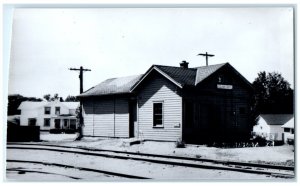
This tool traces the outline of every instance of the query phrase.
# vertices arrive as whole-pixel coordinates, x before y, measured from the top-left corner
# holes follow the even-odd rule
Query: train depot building
[[[175,141],[181,139],[186,142],[197,144],[221,141],[236,141],[249,139],[252,128],[250,115],[251,109],[251,99],[253,94],[253,90],[250,83],[236,70],[228,63],[199,67],[189,68],[186,61],[180,63],[180,67],[156,65],[152,65],[144,74],[135,76],[108,79],[83,93],[78,96],[82,102],[83,106],[83,117],[84,121],[83,132],[83,136],[93,136],[125,138],[138,138],[144,140]]]

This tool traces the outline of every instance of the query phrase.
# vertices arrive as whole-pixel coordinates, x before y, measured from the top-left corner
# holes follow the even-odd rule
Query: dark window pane
[[[163,105],[162,103],[153,103],[153,126],[160,125],[164,124],[163,123],[162,121],[163,121],[162,104]]]
[[[55,113],[56,115],[60,115],[60,107],[55,107]]]
[[[61,128],[60,125],[60,119],[56,119],[54,120],[55,124],[55,128],[57,129]]]
[[[34,118],[29,118],[28,121],[28,125],[31,126],[35,126],[36,124],[36,119]]]
[[[50,125],[50,119],[44,119],[44,126],[49,127]]]
[[[43,113],[47,114],[50,114],[51,108],[52,107],[45,107],[45,112]]]

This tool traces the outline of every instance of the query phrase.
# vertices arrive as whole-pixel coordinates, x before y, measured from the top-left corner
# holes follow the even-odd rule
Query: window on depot
[[[161,102],[157,102],[153,103],[153,127],[163,127],[163,103]]]
[[[284,132],[290,132],[290,128],[284,128]]]

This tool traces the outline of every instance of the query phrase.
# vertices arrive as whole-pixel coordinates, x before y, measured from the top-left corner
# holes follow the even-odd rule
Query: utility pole
[[[89,69],[84,69],[81,65],[79,69],[75,68],[69,68],[69,70],[78,71],[79,71],[80,87],[80,94],[84,93],[83,92],[83,72],[86,71],[92,71]],[[80,100],[79,118],[79,127],[78,125],[79,134],[78,138],[75,140],[80,140],[82,137],[82,129],[83,123],[82,108],[82,101]]]
[[[208,66],[208,57],[214,57],[214,55],[213,54],[209,54],[207,52],[204,54],[201,53],[197,55],[201,55],[206,57],[206,66]]]

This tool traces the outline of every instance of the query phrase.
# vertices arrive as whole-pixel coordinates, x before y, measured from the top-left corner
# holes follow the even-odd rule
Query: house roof
[[[23,101],[18,108],[19,109],[26,109],[24,110],[34,109],[44,106],[50,102],[48,102],[44,101],[40,102],[27,101]]]
[[[229,63],[221,63],[223,64],[219,64],[206,66],[199,67],[189,68],[176,67],[172,66],[154,65],[145,73],[141,79],[132,89],[132,91],[140,84],[151,71],[156,70],[179,87],[181,88],[187,85],[188,86],[195,86],[217,71],[219,69],[225,66],[225,65],[229,65],[230,67]],[[248,80],[247,83],[249,83]]]
[[[79,106],[79,102],[59,102],[64,105],[70,109],[75,109]]]
[[[18,120],[20,120],[20,115],[13,115],[11,116],[7,116],[7,122],[11,124],[18,125],[19,124]]]
[[[293,118],[293,114],[261,114],[260,116],[265,120],[268,125],[283,125]]]
[[[22,102],[18,108],[19,109],[23,110],[23,109],[27,110],[32,109],[36,109],[40,107],[43,107],[49,105],[49,106],[54,103],[59,103],[65,106],[69,109],[76,109],[78,107],[79,103],[79,102],[50,102],[42,101],[44,102],[23,101],[25,102]]]
[[[208,66],[198,67],[197,70],[195,82],[194,84],[196,85],[201,82],[212,74],[225,65],[229,63],[221,63],[223,64],[210,65]]]
[[[213,74],[218,70],[225,66],[229,66],[233,69],[235,73],[239,75],[245,82],[251,86],[249,82],[242,76],[228,63],[219,64],[206,66],[191,68],[186,68],[170,66],[158,65],[153,65],[149,68],[145,74],[136,76],[132,76],[108,79],[104,81],[96,86],[79,95],[78,97],[98,96],[116,94],[129,93],[136,89],[135,88],[139,86],[143,81],[152,71],[156,71],[168,79],[176,85],[181,88],[185,86],[195,86],[199,83],[205,80],[205,79]]]
[[[282,126],[280,127],[285,128],[290,128],[294,129],[294,117],[291,119],[286,123]]]
[[[155,65],[153,66],[156,67],[162,71],[166,74],[170,76],[174,81],[178,82],[181,86],[188,85],[194,85],[195,83],[195,81],[197,70],[196,68],[186,68],[169,66]]]
[[[132,86],[138,82],[142,76],[143,75],[134,75],[136,76],[131,76],[115,78],[108,79],[99,84],[83,93],[78,96],[79,97],[97,96],[106,95],[116,94],[129,93]]]

